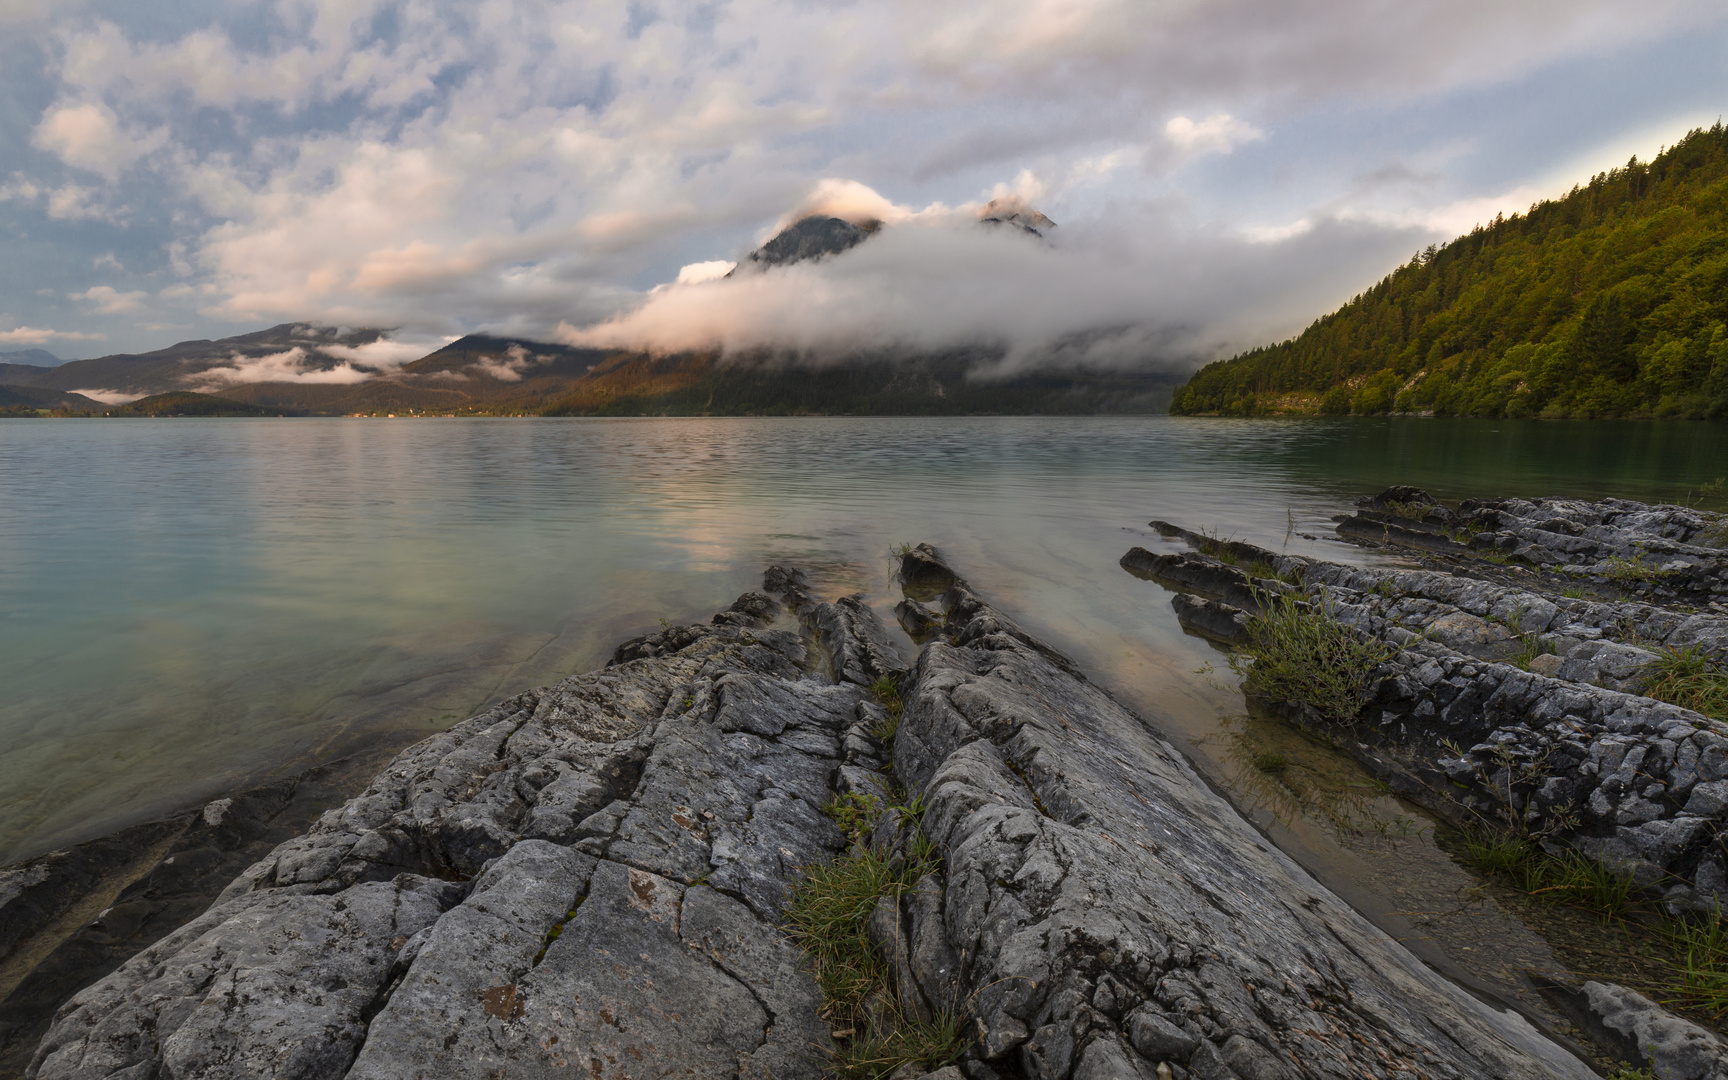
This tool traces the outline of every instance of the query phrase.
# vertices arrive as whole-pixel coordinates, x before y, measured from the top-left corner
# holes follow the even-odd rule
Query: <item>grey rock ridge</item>
[[[930,588],[947,583],[935,609],[908,599],[899,614],[928,641],[911,673],[892,760],[900,781],[925,799],[924,827],[946,857],[946,939],[961,959],[963,1001],[972,1017],[979,1055],[1006,1075],[1084,1080],[1163,1076],[1253,1080],[1305,1077],[1588,1077],[1592,1072],[1513,1014],[1494,1011],[1436,975],[1275,849],[1198,776],[1178,752],[1056,653],[987,605],[926,546],[908,557],[908,575]]]
[[[1691,648],[1720,662],[1728,658],[1728,613],[1714,607],[1687,611],[1636,600],[1613,601],[1561,595],[1553,583],[1530,574],[1513,584],[1478,579],[1469,571],[1372,569],[1282,554],[1240,542],[1221,543],[1163,522],[1152,522],[1163,534],[1199,549],[1157,554],[1136,547],[1121,559],[1124,568],[1183,592],[1172,604],[1183,624],[1214,640],[1240,640],[1248,617],[1266,598],[1302,589],[1344,622],[1399,647],[1380,673],[1374,696],[1348,733],[1297,709],[1293,715],[1328,734],[1402,794],[1457,820],[1503,820],[1507,814],[1661,890],[1670,906],[1708,911],[1728,900],[1728,861],[1717,838],[1728,823],[1728,724],[1638,694],[1646,667],[1666,648]],[[1680,508],[1633,510],[1618,502],[1613,511],[1633,520],[1662,522]],[[1709,595],[1720,578],[1702,574],[1689,579]]]
[[[621,645],[609,666],[514,698],[402,753],[363,792],[248,868],[207,911],[67,1002],[38,1048],[29,1076],[59,1078],[777,1077],[821,1076],[833,1044],[816,985],[780,925],[801,869],[840,855],[848,841],[822,810],[839,792],[905,786],[908,806],[884,814],[871,841],[889,850],[909,844],[917,815],[944,864],[870,919],[904,1005],[919,1016],[958,1009],[974,1044],[941,1080],[1352,1077],[1512,1078],[1592,1075],[1515,1015],[1496,1012],[1443,981],[1266,843],[1169,746],[1062,658],[987,605],[927,546],[906,564],[922,588],[900,610],[926,644],[910,672],[867,604],[812,598],[798,572],[781,568],[708,624],[673,627]],[[906,704],[891,748],[873,735],[885,715],[865,685],[895,676]]]
[[[1719,515],[1677,505],[1652,505],[1621,499],[1594,501],[1561,498],[1464,500],[1454,512],[1417,487],[1399,486],[1358,502],[1362,509],[1337,524],[1340,535],[1374,543],[1391,543],[1443,552],[1457,550],[1494,554],[1515,563],[1602,581],[1613,577],[1622,589],[1659,601],[1711,602],[1728,598],[1728,523]]]

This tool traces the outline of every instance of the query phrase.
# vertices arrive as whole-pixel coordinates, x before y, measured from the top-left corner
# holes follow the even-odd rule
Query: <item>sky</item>
[[[65,359],[139,351],[296,321],[393,329],[403,357],[473,331],[648,349],[785,347],[819,358],[862,347],[924,349],[991,341],[1007,347],[1003,364],[1187,365],[1288,336],[1432,244],[1661,147],[1728,112],[1728,7],[1690,0],[1036,0],[933,4],[908,0],[580,0],[0,0],[0,350],[42,347]],[[805,211],[887,223],[845,256],[759,273],[720,274]],[[1041,237],[977,223],[989,201],[1038,209],[1058,224]]]

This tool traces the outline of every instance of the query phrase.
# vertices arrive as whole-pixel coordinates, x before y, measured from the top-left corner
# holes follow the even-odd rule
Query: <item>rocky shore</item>
[[[1328,715],[1310,702],[1271,697],[1257,701],[1348,752],[1399,794],[1462,826],[1505,831],[1557,854],[1576,852],[1631,879],[1670,912],[1715,915],[1728,890],[1728,723],[1645,695],[1654,672],[1678,659],[1719,675],[1728,661],[1728,558],[1722,519],[1683,507],[1551,499],[1466,502],[1453,511],[1416,489],[1394,487],[1337,524],[1340,538],[1404,553],[1413,568],[1368,568],[1295,556],[1154,521],[1170,550],[1132,549],[1122,567],[1178,592],[1171,603],[1185,628],[1227,645],[1255,648],[1254,621],[1283,610],[1348,627],[1359,639],[1384,647],[1351,716]],[[1693,1031],[1710,1052],[1674,1076],[1728,1075],[1715,1037]],[[1598,985],[1575,1010],[1600,1033],[1604,1005],[1622,990]]]
[[[787,907],[810,868],[872,852],[891,861],[933,849],[935,870],[876,899],[868,930],[889,972],[880,996],[894,1016],[958,1017],[961,1038],[947,1062],[900,1066],[897,1077],[994,1078],[1587,1077],[1585,1066],[1513,1014],[1490,1009],[1429,970],[1266,842],[1151,729],[977,594],[930,547],[905,555],[900,622],[923,645],[909,666],[872,610],[855,599],[820,600],[786,567],[706,624],[679,626],[621,645],[609,666],[512,699],[402,753],[359,795],[253,863],[201,914],[75,996],[57,1014],[28,1068],[30,1077],[820,1076],[879,1020],[838,1022],[787,927]],[[835,808],[871,796],[897,800],[864,836],[850,839]]]

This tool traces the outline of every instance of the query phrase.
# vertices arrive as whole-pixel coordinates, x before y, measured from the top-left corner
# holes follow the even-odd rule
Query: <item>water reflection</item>
[[[723,607],[773,560],[812,565],[824,590],[860,589],[887,608],[889,549],[900,542],[934,541],[995,601],[1074,656],[1186,747],[1241,699],[1193,674],[1208,649],[1182,635],[1160,590],[1121,575],[1115,561],[1129,545],[1157,542],[1144,525],[1154,515],[1287,550],[1359,559],[1358,551],[1319,539],[1354,497],[1393,482],[1417,482],[1446,495],[1559,492],[1676,498],[1704,483],[1726,448],[1718,426],[1397,421],[1216,421],[1157,418],[914,419],[5,421],[0,434],[0,862],[75,840],[382,737],[405,741],[473,712],[494,698],[599,663],[619,637]]]

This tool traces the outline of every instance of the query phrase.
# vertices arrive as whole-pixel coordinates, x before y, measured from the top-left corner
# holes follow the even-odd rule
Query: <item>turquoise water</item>
[[[603,662],[615,642],[669,620],[700,619],[755,583],[768,562],[803,563],[829,592],[861,590],[888,609],[891,545],[934,541],[989,595],[1090,668],[1154,722],[1181,733],[1240,705],[1214,678],[1197,674],[1211,651],[1179,632],[1162,591],[1116,568],[1129,545],[1150,543],[1151,516],[1333,559],[1374,557],[1322,538],[1354,498],[1393,483],[1417,483],[1442,496],[1551,493],[1679,500],[1728,470],[1728,428],[1698,424],[1564,423],[1403,419],[1259,421],[1140,418],[151,420],[0,422],[0,863],[81,839],[384,739],[398,742],[443,728],[500,697]]]

